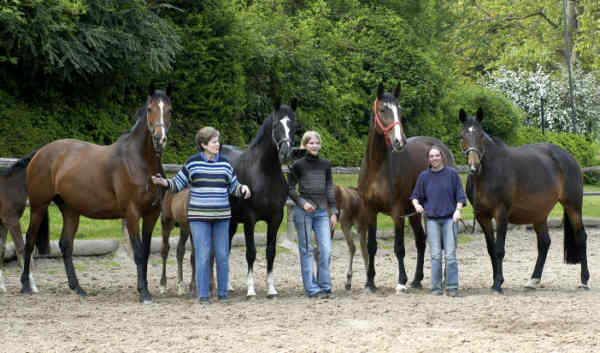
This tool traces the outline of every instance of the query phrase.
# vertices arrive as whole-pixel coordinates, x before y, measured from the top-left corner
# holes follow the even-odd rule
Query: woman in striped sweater
[[[178,192],[189,186],[191,187],[188,209],[188,219],[195,249],[196,278],[199,301],[203,303],[209,303],[210,249],[213,244],[217,267],[218,298],[221,302],[227,299],[228,291],[229,263],[229,223],[231,216],[229,198],[230,194],[247,199],[252,195],[248,186],[240,184],[229,161],[218,153],[220,148],[220,132],[212,127],[203,127],[196,133],[195,141],[199,153],[190,157],[174,178],[170,179],[165,179],[159,176],[152,176],[153,183],[166,187],[172,192]]]

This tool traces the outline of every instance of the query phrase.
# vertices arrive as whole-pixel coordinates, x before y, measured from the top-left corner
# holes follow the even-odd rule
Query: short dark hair
[[[204,151],[202,144],[208,144],[209,141],[215,137],[219,137],[220,136],[220,132],[216,129],[210,126],[206,126],[198,130],[195,137],[195,141],[197,150],[201,152]]]

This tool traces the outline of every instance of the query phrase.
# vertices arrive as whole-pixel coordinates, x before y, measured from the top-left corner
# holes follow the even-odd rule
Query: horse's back
[[[187,218],[189,198],[190,189],[187,188],[177,193],[174,193],[169,191],[165,193],[162,203],[162,217],[172,220],[180,224],[187,224]]]
[[[240,156],[243,154],[244,150],[236,146],[230,145],[222,145],[219,152],[222,155],[226,158],[234,165],[237,160],[239,160]]]

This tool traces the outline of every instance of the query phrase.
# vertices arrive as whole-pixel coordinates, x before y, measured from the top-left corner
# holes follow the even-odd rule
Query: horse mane
[[[136,130],[141,122],[143,117],[145,116],[145,113],[148,106],[148,100],[144,104],[137,109],[133,116],[135,122],[131,129],[121,134],[117,140],[118,141],[124,138]],[[161,98],[170,104],[171,101],[169,96],[165,92],[161,90],[156,90],[152,96],[150,101],[156,98]]]
[[[0,170],[0,175],[9,176],[10,176],[14,173],[26,168],[29,163],[37,151],[37,150],[28,154],[14,163],[8,169],[4,170]]]
[[[265,130],[266,130],[268,125],[272,127],[273,118],[275,113],[271,113],[267,118],[266,117],[262,124],[259,128],[254,138],[247,147],[250,148],[256,146],[265,134]]]

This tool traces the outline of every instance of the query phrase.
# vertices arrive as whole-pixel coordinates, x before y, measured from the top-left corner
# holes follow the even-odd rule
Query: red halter
[[[400,121],[395,121],[390,124],[386,127],[385,127],[381,121],[381,120],[377,111],[377,98],[374,102],[373,109],[373,113],[375,122],[379,128],[381,128],[384,134],[384,138],[387,145],[389,146],[391,143],[387,134],[386,133],[392,129],[395,125],[400,125],[401,128],[402,126]]]

